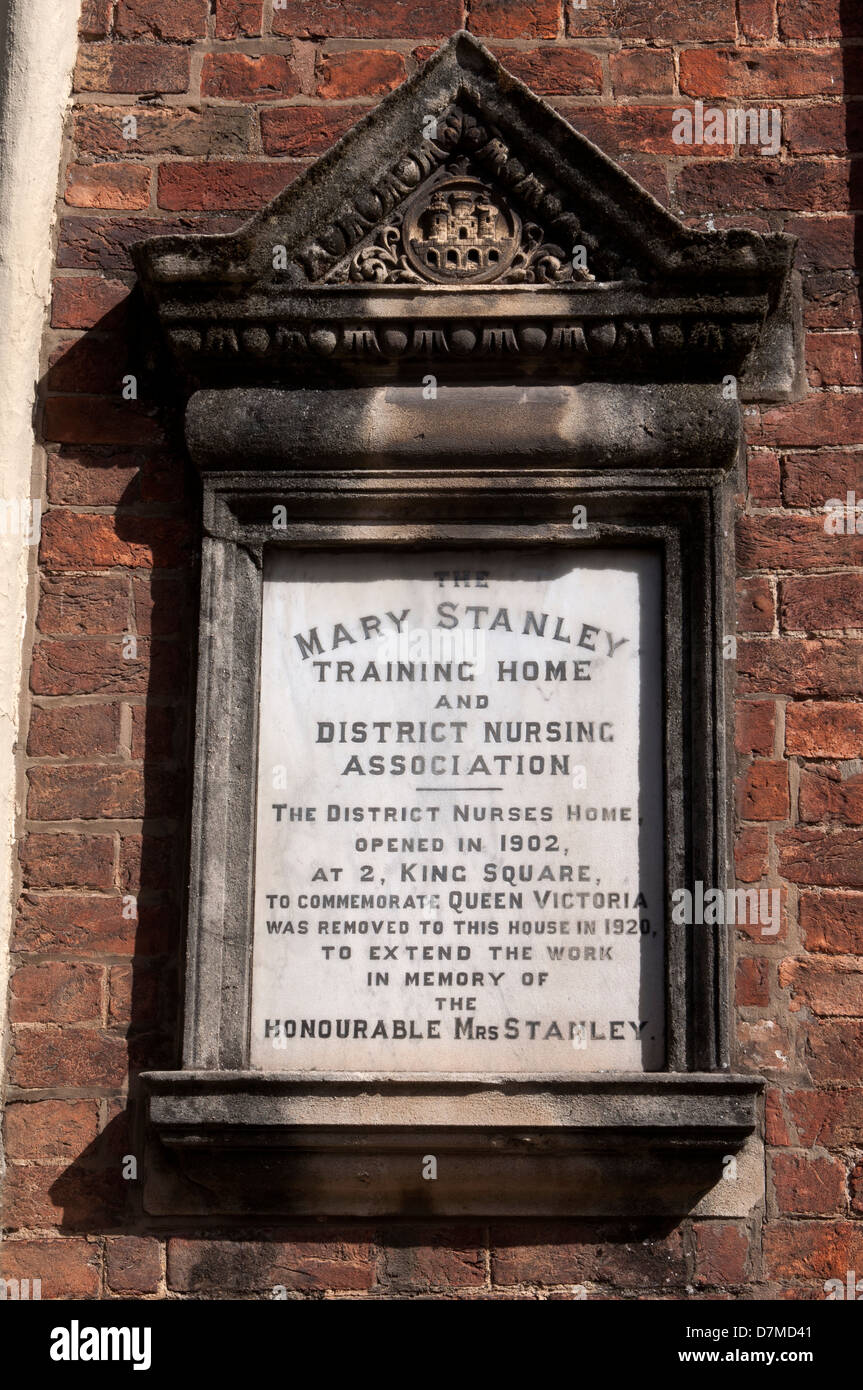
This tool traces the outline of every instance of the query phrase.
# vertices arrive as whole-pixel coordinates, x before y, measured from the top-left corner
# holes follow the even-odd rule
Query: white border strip
[[[19,803],[16,754],[24,670],[28,581],[36,565],[36,545],[28,542],[25,526],[13,524],[15,514],[33,516],[32,498],[41,500],[44,459],[34,437],[33,420],[42,341],[50,295],[55,212],[64,125],[77,49],[79,3],[65,0],[0,0],[0,347],[0,502],[3,506],[0,534],[0,1042],[0,1074],[5,1070],[9,939],[14,911],[16,822]]]

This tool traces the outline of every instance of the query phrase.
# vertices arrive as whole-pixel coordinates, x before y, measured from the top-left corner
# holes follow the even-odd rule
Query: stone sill
[[[145,1072],[148,1120],[143,1206],[151,1215],[202,1219],[305,1217],[360,1218],[650,1216],[674,1218],[697,1211],[711,1215],[744,1216],[763,1198],[763,1153],[756,1137],[762,1078],[717,1073],[559,1076],[382,1076],[188,1072]],[[435,1159],[434,1181],[428,1179],[428,1159]]]
[[[726,1150],[742,1143],[757,1127],[757,1103],[764,1084],[760,1077],[725,1073],[596,1074],[576,1076],[410,1075],[182,1071],[144,1073],[141,1079],[147,1093],[147,1122],[165,1144],[174,1147],[316,1147],[315,1137],[327,1132],[327,1145],[344,1136],[354,1146],[379,1147],[395,1140],[402,1148],[411,1135],[436,1135],[450,1147],[485,1147],[495,1136],[589,1141],[602,1145],[619,1141]]]

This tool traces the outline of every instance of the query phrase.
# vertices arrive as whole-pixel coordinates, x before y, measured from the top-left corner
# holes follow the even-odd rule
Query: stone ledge
[[[245,470],[416,468],[477,468],[651,468],[666,474],[697,461],[700,470],[727,471],[737,462],[740,421],[738,400],[725,398],[719,385],[688,384],[666,385],[583,383],[579,385],[492,385],[438,388],[435,399],[425,398],[422,387],[395,386],[338,390],[241,388],[199,391],[192,396],[186,409],[185,436],[192,459],[204,471],[236,471],[240,459]]]
[[[716,1073],[601,1074],[576,1077],[465,1075],[453,1078],[428,1074],[411,1076],[328,1073],[315,1074],[185,1071],[144,1073],[141,1078],[147,1092],[149,1121],[165,1143],[198,1145],[209,1137],[221,1144],[282,1143],[289,1147],[318,1130],[349,1131],[353,1143],[365,1135],[377,1144],[383,1132],[404,1128],[449,1131],[478,1144],[477,1130],[532,1131],[603,1138],[648,1136],[655,1142],[726,1146],[755,1130],[757,1101],[765,1082],[759,1077]]]
[[[195,1072],[144,1073],[149,1125],[144,1204],[151,1215],[309,1215],[346,1217],[679,1215],[701,1209],[744,1215],[763,1197],[750,1155],[763,1081],[757,1077],[715,1073],[542,1077],[440,1076],[408,1077]],[[723,1182],[732,1154],[740,1154],[742,1182]],[[423,1169],[428,1156],[437,1159],[436,1180],[424,1180]]]

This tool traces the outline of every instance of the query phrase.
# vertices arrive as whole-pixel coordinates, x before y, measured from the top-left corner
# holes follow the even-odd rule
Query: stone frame
[[[652,472],[476,475],[431,471],[419,478],[407,472],[218,475],[205,479],[205,528],[192,844],[184,1070],[145,1074],[149,1120],[164,1145],[188,1155],[203,1145],[287,1155],[337,1153],[339,1166],[368,1162],[394,1144],[415,1154],[417,1189],[420,1155],[457,1149],[464,1163],[466,1141],[475,1154],[538,1140],[553,1152],[555,1172],[578,1167],[598,1148],[609,1159],[637,1140],[648,1154],[677,1149],[688,1162],[722,1159],[754,1130],[761,1080],[728,1073],[727,932],[703,927],[687,945],[686,928],[669,928],[666,966],[669,1046],[666,1072],[519,1077],[262,1074],[248,1069],[257,724],[256,692],[265,545],[331,548],[526,546],[651,546],[662,554],[664,605],[666,883],[727,881],[726,752],[724,742],[727,663],[720,658],[729,575],[722,534],[727,475],[693,467],[656,477]],[[304,1189],[303,1206],[289,1165],[285,1173],[293,1209],[318,1210],[315,1188]],[[271,519],[276,504],[285,504],[292,522],[274,543]],[[571,528],[572,505],[585,503],[591,524],[577,536]],[[487,522],[490,489],[498,493],[497,521]],[[333,523],[334,510],[363,517]],[[522,1204],[524,1176],[515,1179]]]
[[[265,546],[320,548],[649,545],[663,556],[666,885],[730,884],[729,663],[722,641],[734,628],[730,503],[741,454],[740,398],[789,399],[801,388],[799,300],[789,237],[687,230],[466,35],[456,35],[427,65],[245,228],[227,237],[159,238],[135,249],[139,274],[185,388],[185,442],[203,480],[203,553],[182,1071],[145,1072],[146,1205],[151,1213],[200,1212],[231,1202],[249,1213],[512,1214],[689,1211],[716,1185],[724,1157],[745,1145],[759,1125],[762,1078],[730,1072],[729,929],[667,927],[668,1058],[663,1073],[532,1076],[261,1073],[248,1068],[259,651]],[[394,200],[415,198],[415,172],[431,164],[430,184],[439,183],[444,155],[417,155],[414,129],[428,102],[449,113],[455,145],[494,133],[495,148],[524,149],[557,189],[572,188],[608,232],[607,263],[624,277],[617,283],[576,283],[544,243],[546,283],[389,284],[398,207],[377,228],[359,224],[349,188],[367,186],[374,167]],[[261,255],[276,238],[291,251],[284,274],[273,277]],[[421,1157],[447,1157],[434,1184],[421,1181]],[[575,534],[570,520],[574,503],[587,505],[588,527]],[[417,383],[421,370],[441,381],[432,401]],[[273,507],[287,507],[288,529],[273,532]],[[383,283],[354,283],[369,260]],[[398,148],[414,151],[393,167]]]

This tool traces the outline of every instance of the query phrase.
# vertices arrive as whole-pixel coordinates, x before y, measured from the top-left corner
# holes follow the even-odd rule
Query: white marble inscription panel
[[[664,1062],[664,1009],[661,576],[659,558],[646,550],[491,551],[477,561],[460,552],[301,553],[275,549],[265,560],[261,676],[251,1061],[260,1070],[425,1073],[554,1073],[659,1070]]]

